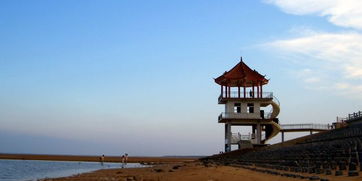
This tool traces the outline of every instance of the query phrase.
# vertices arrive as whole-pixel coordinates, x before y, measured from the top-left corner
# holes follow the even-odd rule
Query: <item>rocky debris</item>
[[[160,173],[158,172],[163,172],[165,170],[157,168],[156,168],[154,169],[153,170],[153,171],[157,172]]]

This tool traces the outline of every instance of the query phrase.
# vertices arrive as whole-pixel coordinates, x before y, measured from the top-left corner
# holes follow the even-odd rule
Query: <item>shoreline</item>
[[[4,153],[0,154],[0,160],[37,160],[60,161],[73,161],[94,162],[100,162],[100,156],[96,156],[74,155],[54,155],[32,154],[7,154]],[[174,156],[166,157],[144,157],[140,156],[138,157],[128,157],[128,163],[152,164],[171,163],[191,162],[196,160],[200,157],[176,157],[178,156],[172,157]],[[104,161],[104,162],[108,162],[121,163],[121,157],[119,156],[106,156],[105,154]]]
[[[39,180],[47,178],[51,178],[66,177],[95,171],[105,169],[129,168],[138,168],[149,167],[152,165],[143,165],[139,163],[129,163],[125,164],[114,162],[90,162],[68,161],[61,161],[39,160],[23,160],[9,159],[7,160],[0,160],[0,180]]]

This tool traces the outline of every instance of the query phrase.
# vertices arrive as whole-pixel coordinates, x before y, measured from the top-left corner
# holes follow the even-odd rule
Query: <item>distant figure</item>
[[[100,159],[102,166],[104,161],[105,160],[105,156],[103,154]]]
[[[104,155],[103,154],[100,158],[99,156],[99,162],[100,160],[102,167],[103,165],[104,159]]]
[[[128,159],[128,155],[129,154],[125,153],[125,165],[127,165]]]
[[[123,154],[121,157],[121,161],[122,165],[121,163],[121,168],[124,168],[125,162],[125,156]]]

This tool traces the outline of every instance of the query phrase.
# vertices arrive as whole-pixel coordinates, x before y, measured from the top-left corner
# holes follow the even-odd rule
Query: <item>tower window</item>
[[[234,103],[234,113],[241,113],[241,103]]]
[[[250,113],[254,113],[254,104],[252,103],[248,103],[247,106],[247,112]]]

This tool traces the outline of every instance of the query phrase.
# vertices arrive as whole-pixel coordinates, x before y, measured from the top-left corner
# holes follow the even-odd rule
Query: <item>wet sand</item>
[[[48,155],[26,154],[0,154],[0,159],[6,159],[27,160],[40,160],[61,161],[82,161],[99,162],[100,160],[100,156],[93,156],[71,155]],[[129,163],[143,163],[150,164],[169,163],[186,162],[193,161],[198,158],[188,157],[129,157],[128,160]],[[121,162],[121,157],[119,156],[107,156],[106,154],[104,161],[107,162]]]
[[[174,164],[169,164],[157,165],[152,167],[146,168],[113,169],[105,170],[100,170],[93,172],[76,175],[75,176],[52,179],[44,179],[47,181],[59,181],[63,180],[76,181],[86,181],[90,180],[109,181],[115,180],[126,181],[225,181],[241,181],[239,180],[248,181],[277,181],[302,180],[298,178],[292,178],[267,174],[254,171],[238,167],[210,165],[204,165],[199,162],[188,162],[190,163]],[[323,174],[319,174],[319,178],[326,178],[332,181],[358,181],[362,180],[362,176],[353,177],[343,176],[328,176]],[[306,176],[313,176],[310,174],[302,174]]]

